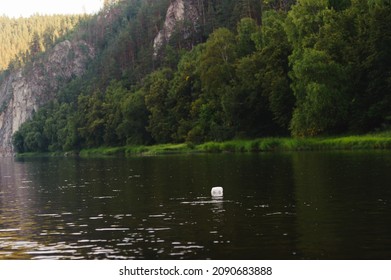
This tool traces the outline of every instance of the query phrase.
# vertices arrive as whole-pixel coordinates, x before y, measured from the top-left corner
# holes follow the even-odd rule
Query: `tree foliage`
[[[180,32],[169,41],[160,56],[154,58],[151,43],[162,25],[169,1],[149,1],[133,0],[110,3],[101,13],[87,21],[82,21],[73,36],[84,39],[95,46],[98,52],[87,73],[60,90],[57,99],[36,112],[32,120],[24,124],[14,136],[14,146],[19,151],[76,150],[89,147],[176,142],[197,142],[287,134],[300,137],[388,129],[391,124],[391,28],[391,7],[388,1],[357,0],[335,1],[330,0],[264,1],[261,6],[259,1],[194,1],[200,14],[200,25],[195,36],[183,38]],[[33,40],[34,49],[43,48]]]
[[[17,18],[17,19],[0,16],[0,44],[1,48],[0,57],[0,71],[5,70],[10,67],[17,67],[23,64],[37,54],[46,50],[53,46],[58,39],[70,33],[70,31],[74,29],[80,21],[87,20],[88,16],[66,16],[62,15],[46,16],[35,15],[28,18]]]

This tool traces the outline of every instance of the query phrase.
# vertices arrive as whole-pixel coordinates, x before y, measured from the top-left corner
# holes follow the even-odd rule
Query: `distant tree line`
[[[156,1],[129,1],[110,6],[106,16],[115,13],[111,25],[98,16],[84,26],[83,34],[100,47],[100,52],[85,77],[75,80],[60,91],[57,99],[38,111],[30,121],[25,123],[14,136],[14,146],[18,152],[72,150],[91,147],[176,142],[194,143],[241,138],[286,135],[301,137],[347,133],[362,133],[379,129],[389,129],[391,124],[391,8],[389,0],[350,0],[343,1],[321,0],[276,1],[222,1],[201,1],[205,13],[214,14],[215,18],[207,16],[201,33],[186,40],[194,40],[186,45],[180,35],[172,38],[159,58],[155,60],[152,55],[151,42],[162,22],[167,4]],[[96,33],[103,36],[91,36]]]

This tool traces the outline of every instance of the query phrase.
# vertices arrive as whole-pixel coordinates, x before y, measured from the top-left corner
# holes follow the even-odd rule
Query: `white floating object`
[[[223,187],[217,186],[218,187],[213,187],[211,190],[211,196],[214,197],[222,197],[223,195]]]

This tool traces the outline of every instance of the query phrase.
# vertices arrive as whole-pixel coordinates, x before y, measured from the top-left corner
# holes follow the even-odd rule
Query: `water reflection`
[[[297,229],[301,234],[298,240],[302,256],[309,258],[369,259],[378,258],[390,258],[391,243],[388,237],[391,233],[391,226],[386,218],[391,212],[381,205],[379,198],[382,202],[389,199],[391,195],[391,190],[387,187],[390,176],[387,170],[391,167],[391,156],[389,152],[359,152],[353,153],[345,152],[335,153],[317,153],[301,154],[297,153],[293,155],[293,163],[295,178],[298,220]]]
[[[267,259],[390,258],[391,242],[388,237],[391,233],[389,222],[391,191],[386,183],[390,181],[391,153],[296,153],[268,154],[255,155],[211,155],[179,156],[125,159],[64,159],[60,158],[32,159],[19,162],[12,159],[0,159],[0,259]],[[210,187],[216,185],[224,185],[224,197],[218,199],[210,197]]]
[[[28,171],[25,165],[6,161],[0,161],[0,249],[0,258],[26,258],[27,256],[25,249],[31,248],[37,246],[37,242],[30,241],[37,233],[35,229],[36,222],[34,214],[31,210],[34,206],[36,199],[32,181],[27,178]]]

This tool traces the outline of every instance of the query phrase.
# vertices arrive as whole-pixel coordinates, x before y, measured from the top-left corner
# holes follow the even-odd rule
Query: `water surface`
[[[246,154],[180,155],[152,157],[88,159],[68,158],[0,159],[0,259],[389,259],[391,255],[391,184],[391,152],[321,152]],[[210,198],[210,189],[214,186],[224,186],[224,196],[221,200]]]

